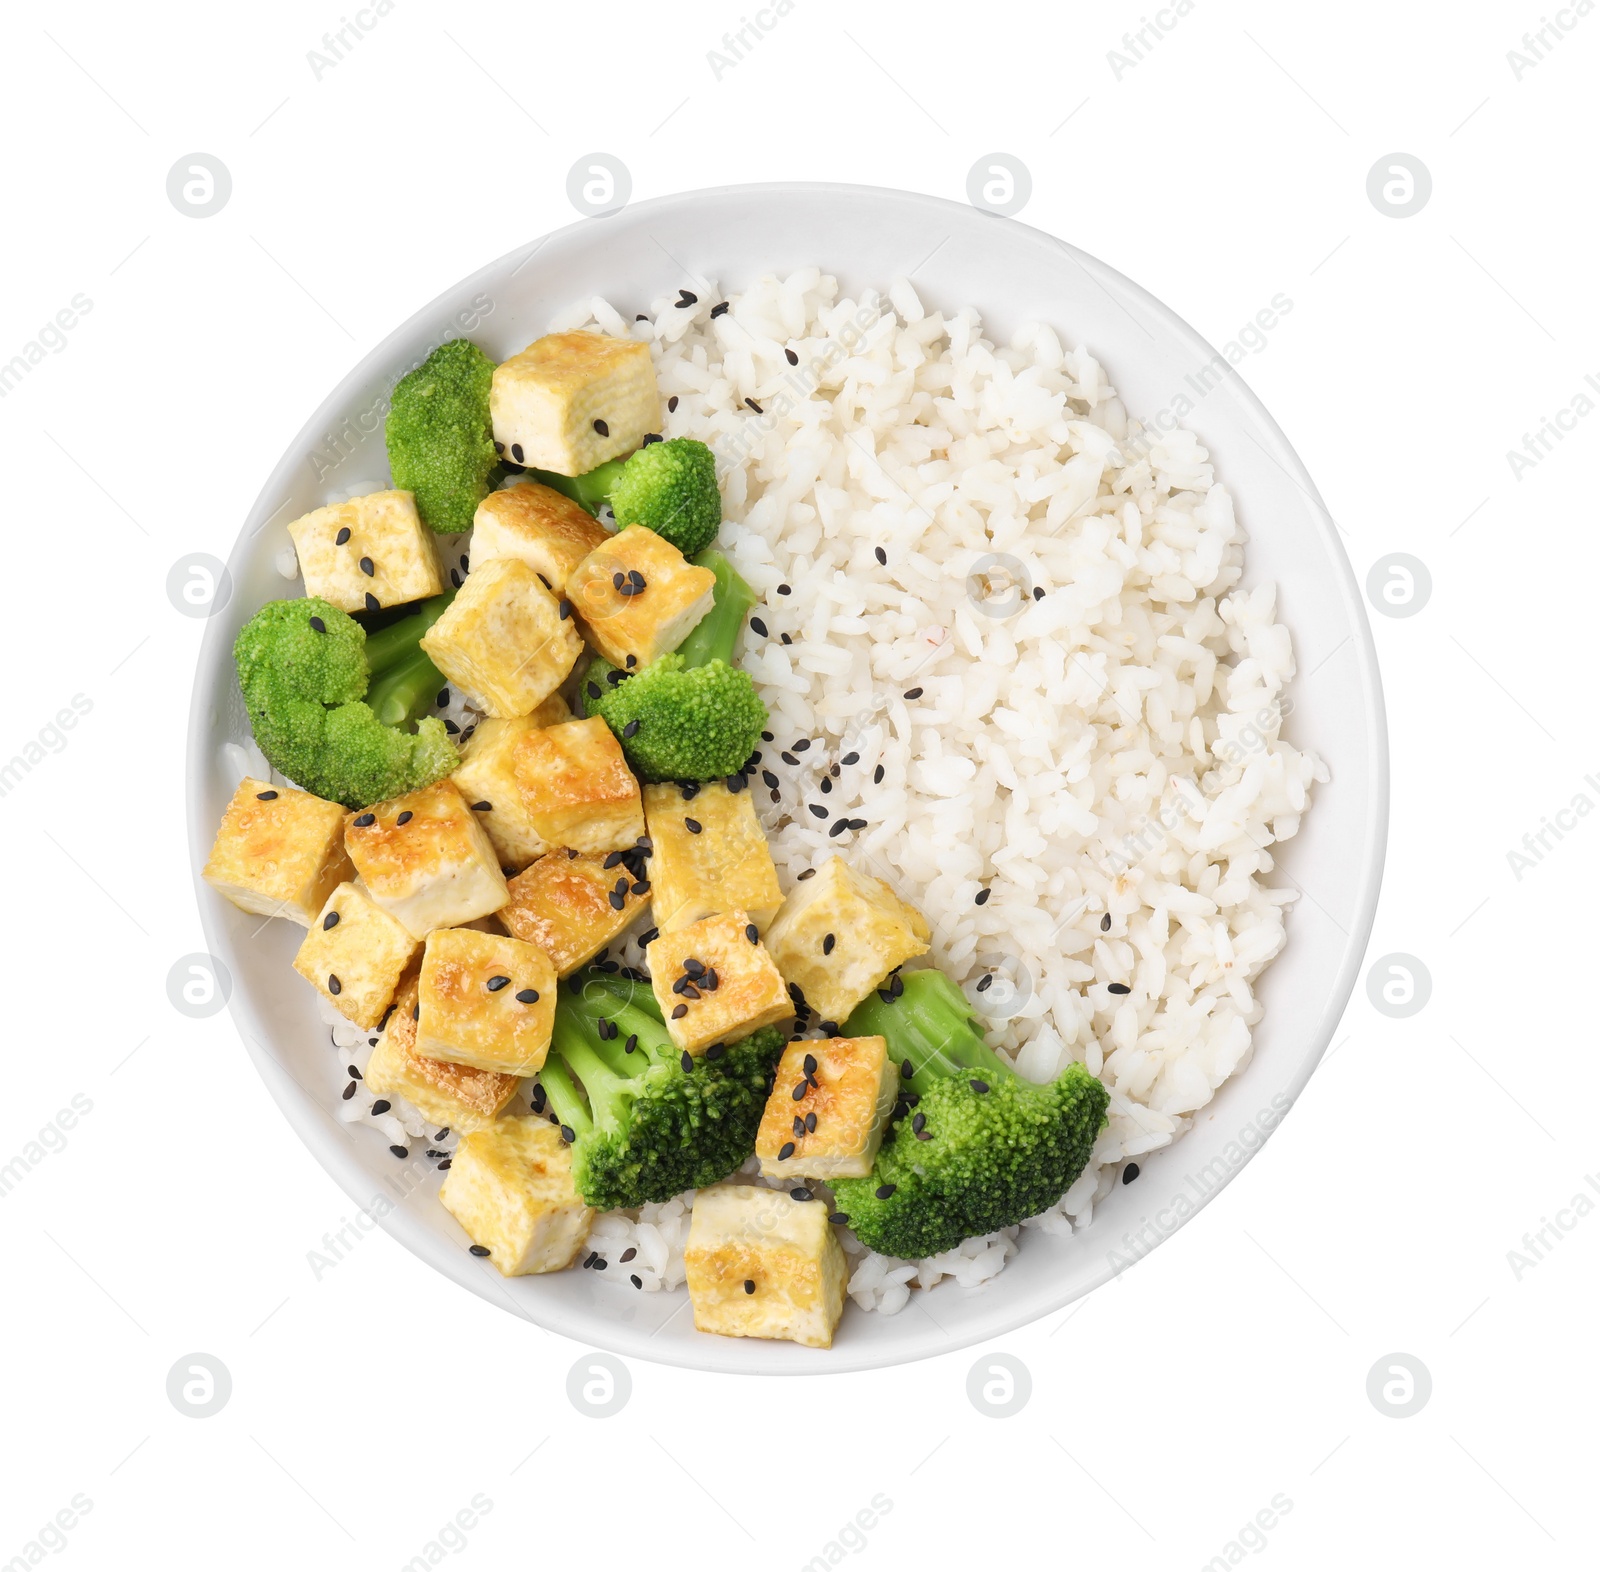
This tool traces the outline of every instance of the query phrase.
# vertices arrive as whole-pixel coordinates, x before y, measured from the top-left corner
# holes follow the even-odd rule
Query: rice
[[[1022,1226],[1065,1235],[1087,1227],[1128,1160],[1168,1146],[1248,1057],[1260,1009],[1251,984],[1285,943],[1284,912],[1295,892],[1269,885],[1273,844],[1294,835],[1325,765],[1280,735],[1294,659],[1271,583],[1242,586],[1244,533],[1199,441],[1188,431],[1146,431],[1128,414],[1096,359],[1042,324],[1023,328],[1003,347],[986,339],[976,310],[932,311],[905,278],[852,300],[815,267],[725,297],[702,280],[688,309],[666,294],[626,331],[653,346],[663,399],[677,397],[662,434],[700,437],[717,451],[727,514],[720,543],[760,596],[768,638],[747,632],[741,657],[772,712],[773,754],[809,738],[776,802],[756,791],[783,886],[837,852],[885,880],[929,917],[934,963],[961,984],[1001,1054],[1034,1081],[1083,1061],[1111,1091],[1110,1117],[1087,1170],[1052,1210]],[[1020,1245],[1014,1228],[914,1264],[872,1254],[846,1233],[855,1303],[890,1314],[946,1277],[968,1287],[993,1278]],[[550,324],[611,330],[627,314],[591,299]],[[632,1240],[625,1224],[606,1218],[603,1237]],[[837,820],[866,820],[866,828],[829,835]],[[804,813],[806,802],[826,803],[826,821]]]
[[[1280,735],[1295,660],[1271,584],[1242,585],[1244,533],[1200,443],[1188,431],[1148,431],[1129,415],[1096,359],[1042,324],[1023,328],[1003,347],[986,339],[976,310],[931,310],[906,278],[852,300],[816,267],[725,297],[701,280],[690,308],[666,294],[639,320],[596,297],[559,314],[551,331],[591,326],[651,343],[663,399],[677,399],[662,434],[699,437],[716,449],[727,516],[720,543],[761,598],[766,637],[747,630],[741,657],[771,711],[771,755],[810,742],[757,798],[784,888],[837,852],[883,879],[928,916],[934,963],[961,985],[1001,1055],[1036,1082],[1082,1061],[1110,1090],[1110,1116],[1083,1176],[1042,1216],[919,1263],[878,1256],[842,1229],[855,1303],[888,1314],[945,1279],[973,1288],[1000,1273],[1032,1227],[1061,1236],[1083,1231],[1129,1161],[1168,1146],[1248,1058],[1260,1010],[1252,984],[1285,943],[1284,912],[1295,892],[1270,885],[1273,845],[1294,835],[1325,765]],[[681,1286],[692,1195],[597,1220],[589,1244],[619,1287],[664,1291]],[[401,1104],[375,1119],[361,1084],[340,1115],[415,1137],[421,1117]],[[465,728],[476,716],[455,694],[448,715]]]

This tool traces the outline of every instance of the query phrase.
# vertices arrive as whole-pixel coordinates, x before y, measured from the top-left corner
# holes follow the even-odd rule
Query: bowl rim
[[[1374,924],[1386,858],[1391,781],[1386,709],[1375,640],[1355,572],[1315,483],[1275,418],[1235,367],[1232,375],[1244,404],[1278,445],[1277,459],[1307,499],[1335,570],[1333,588],[1345,607],[1363,692],[1368,760],[1360,872],[1342,959],[1330,985],[1321,1020],[1305,1036],[1296,1071],[1284,1082],[1289,1104],[1256,1146],[1160,1238],[1164,1243],[1228,1186],[1282,1124],[1321,1061],[1353,993]],[[1007,1312],[1002,1296],[982,1325],[948,1335],[939,1348],[898,1353],[867,1345],[852,1353],[835,1347],[812,1362],[761,1368],[758,1352],[714,1364],[693,1357],[698,1339],[679,1344],[640,1334],[626,1323],[597,1316],[574,1329],[565,1313],[537,1313],[460,1274],[446,1274],[485,1300],[544,1330],[617,1355],[719,1375],[845,1374],[903,1363],[991,1341],[1052,1315],[1102,1287],[1125,1269],[1106,1260],[1091,1275],[1040,1301],[1038,1295]],[[379,374],[387,381],[399,348],[453,299],[524,264],[546,243],[587,228],[597,220],[584,217],[511,249],[440,292],[374,344],[318,404],[269,472],[233,543],[226,565],[234,585],[259,533],[284,506],[270,507],[332,416]],[[231,641],[228,601],[208,619],[198,652],[186,738],[185,805],[192,878],[208,953],[224,961],[233,949],[200,872],[215,833],[195,812],[204,786],[210,727],[208,714]],[[297,1101],[304,1096],[340,1135],[349,1132],[311,1098],[272,1051],[253,1007],[236,985],[229,990],[228,1009],[256,1071],[299,1139],[356,1206],[371,1206],[374,1187],[351,1142],[312,1138],[310,1118]],[[873,199],[971,218],[972,205],[931,194],[848,182],[766,181],[695,188],[628,203],[626,212],[647,213],[713,199],[811,196]],[[1082,268],[1118,284],[1168,320],[1207,362],[1219,353],[1189,322],[1137,282],[1065,240],[1011,217],[982,213]],[[437,1267],[403,1228],[404,1210],[395,1206],[376,1219],[385,1232],[421,1261]],[[761,1341],[720,1339],[758,1350],[771,1346]]]

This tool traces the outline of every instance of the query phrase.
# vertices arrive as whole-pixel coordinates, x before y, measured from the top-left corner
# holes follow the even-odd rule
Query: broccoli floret
[[[664,537],[688,557],[711,545],[723,518],[713,452],[706,444],[691,438],[674,438],[650,443],[623,461],[614,460],[580,477],[566,477],[535,469],[534,478],[569,495],[593,513],[608,500],[620,528],[639,524]]]
[[[713,1183],[738,1168],[749,1155],[786,1037],[780,1028],[765,1028],[719,1051],[715,1046],[697,1058],[681,1055],[671,1040],[649,987],[592,969],[561,985],[549,1055],[538,1076],[545,1099],[573,1146],[576,1187],[590,1205],[602,1210],[665,1201],[685,1190]]]
[[[882,1254],[913,1260],[949,1250],[964,1240],[1021,1222],[1051,1207],[1081,1174],[1106,1117],[1107,1091],[1081,1064],[1072,1064],[1055,1081],[1041,1086],[1021,1079],[987,1046],[959,989],[939,971],[926,970],[904,974],[902,993],[880,990],[855,1009],[842,1029],[845,1036],[883,1035],[902,1068],[901,1100],[871,1176],[836,1181],[835,1203],[862,1242]]]
[[[239,632],[233,649],[241,690],[257,743],[271,765],[303,789],[350,808],[366,806],[430,783],[458,767],[458,752],[439,718],[422,719],[413,734],[395,728],[425,712],[444,680],[416,643],[451,601],[449,593],[424,603],[421,611],[368,638],[361,625],[318,596],[267,603]],[[369,677],[369,653],[386,662]]]
[[[488,406],[494,363],[470,341],[462,339],[441,344],[421,365],[402,378],[394,387],[385,432],[394,487],[413,492],[421,519],[438,534],[456,533],[470,528],[477,505],[488,492],[499,460],[494,447]]]
[[[768,713],[748,674],[728,664],[753,593],[720,553],[708,550],[694,560],[717,573],[715,606],[676,651],[663,656],[630,677],[603,661],[592,662],[580,683],[579,701],[586,714],[600,714],[617,737],[633,770],[647,781],[718,779],[740,771],[758,744]]]

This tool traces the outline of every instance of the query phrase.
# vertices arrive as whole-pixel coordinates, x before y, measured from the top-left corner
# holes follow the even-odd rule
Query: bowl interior
[[[318,409],[265,485],[231,555],[232,600],[211,619],[198,669],[188,748],[190,850],[198,871],[239,773],[225,746],[250,740],[229,654],[236,629],[264,602],[286,592],[272,560],[286,542],[282,524],[326,500],[333,489],[387,478],[382,426],[388,387],[441,340],[466,334],[502,359],[544,332],[554,312],[599,293],[625,314],[670,289],[737,289],[760,275],[818,263],[851,293],[908,274],[930,307],[976,306],[993,341],[1036,319],[1094,353],[1134,414],[1179,418],[1203,440],[1249,534],[1246,584],[1275,579],[1299,664],[1287,734],[1323,755],[1333,771],[1300,835],[1282,848],[1276,879],[1299,887],[1286,949],[1262,979],[1254,1055],[1174,1146],[1143,1161],[1140,1182],[1108,1196],[1088,1228],[1065,1240],[1032,1232],[1001,1276],[980,1290],[944,1284],[892,1317],[847,1312],[832,1352],[696,1334],[683,1293],[644,1296],[583,1271],[508,1281],[466,1252],[464,1235],[434,1199],[438,1174],[396,1162],[376,1130],[341,1126],[331,1115],[344,1077],[308,990],[287,981],[301,929],[249,916],[198,885],[209,948],[232,973],[231,1009],[268,1088],[311,1150],[358,1206],[366,1207],[410,1250],[470,1290],[549,1329],[618,1353],[707,1369],[769,1373],[849,1371],[922,1357],[996,1335],[1066,1304],[1131,1264],[1199,1209],[1252,1155],[1305,1083],[1335,1029],[1365,947],[1381,873],[1387,809],[1386,735],[1375,653],[1352,571],[1310,478],[1261,404],[1197,334],[1161,304],[1103,263],[1021,224],[936,198],[842,185],[769,185],[701,191],[644,203],[569,227],[497,261],[442,295],[375,349]]]

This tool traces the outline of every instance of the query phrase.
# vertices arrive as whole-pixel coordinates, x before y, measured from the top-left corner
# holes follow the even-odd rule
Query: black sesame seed
[[[874,1192],[876,1197],[881,1200],[885,1200],[891,1197],[895,1193],[897,1186],[891,1183],[878,1186]]]
[[[817,870],[814,868],[809,868],[802,871],[797,877],[797,882],[802,882],[815,876]]]
[[[746,926],[745,931],[745,935],[748,941],[753,944],[758,941],[759,933],[755,924],[751,923]]]
[[[536,1083],[530,1098],[530,1108],[534,1114],[542,1114],[545,1109],[547,1098],[546,1090],[541,1083]]]
[[[1107,989],[1108,993],[1119,996],[1123,995],[1127,995],[1132,991],[1128,985],[1121,983],[1109,983]]]
[[[612,909],[619,912],[623,910],[625,905],[625,895],[612,890],[608,895],[608,902]]]
[[[677,395],[673,395],[669,398],[667,407],[669,412],[675,412],[679,401]]]
[[[626,679],[626,674],[618,670],[614,669],[607,672],[606,679],[608,685],[614,687],[618,685]]]
[[[828,933],[824,938],[822,945],[822,949],[825,956],[831,954],[836,942],[834,934]]]
[[[785,348],[785,356],[788,362],[792,366],[798,364],[799,357],[793,349],[789,348]]]
[[[447,733],[451,735],[458,735],[461,729],[457,723],[453,720],[446,718],[444,723]]]
[[[637,1034],[630,1034],[624,1044],[624,1052],[630,1054],[636,1050],[638,1042]]]
[[[902,1078],[909,1079],[914,1075],[915,1071],[913,1062],[908,1058],[901,1063],[900,1072]]]
[[[641,448],[649,446],[663,441],[662,435],[650,433],[644,436],[641,440]]]
[[[450,571],[450,577],[453,587],[459,589],[462,585],[462,579],[459,570],[452,568]]]
[[[511,979],[503,975],[498,975],[488,978],[486,985],[487,990],[491,992],[497,992],[509,985]]]
[[[818,1069],[818,1062],[812,1054],[809,1053],[804,1056],[803,1063],[803,1069],[806,1076],[810,1077],[815,1075]]]
[[[729,309],[729,302],[724,301],[713,307],[709,314],[711,318],[716,318],[726,313]]]
[[[777,587],[777,593],[781,595],[787,596],[792,593],[791,587],[786,583],[780,583]]]
[[[745,788],[748,783],[745,774],[736,772],[727,776],[724,783],[730,794],[736,794]]]
[[[685,289],[680,288],[680,296],[678,304],[680,308],[690,306],[696,304],[699,296]]]
[[[359,567],[363,574],[369,577],[374,576],[375,572],[375,568],[371,558],[364,556],[359,559]]]
[[[705,964],[693,956],[685,958],[683,965],[683,969],[689,977],[697,979],[704,975],[706,968]]]
[[[597,683],[591,681],[586,684],[586,691],[590,699],[599,699],[602,691]]]
[[[847,1214],[837,1211],[829,1213],[829,1219],[830,1223],[841,1226],[847,1226],[849,1222],[849,1218]]]
[[[712,1063],[721,1059],[726,1054],[726,1043],[716,1043],[709,1046],[705,1051],[705,1058]]]
[[[323,619],[317,616],[311,616],[309,619],[309,626],[314,632],[321,633],[326,633],[326,627]]]
[[[807,1189],[803,1187],[797,1187],[789,1192],[791,1199],[800,1202],[809,1202],[812,1198],[811,1192]]]
[[[524,453],[520,444],[512,444],[511,450],[512,456],[514,461],[520,464],[524,462]]]
[[[360,1071],[353,1065],[347,1065],[347,1073],[352,1079],[359,1080],[363,1079]]]
[[[791,1141],[783,1144],[778,1153],[778,1161],[784,1161],[791,1157],[795,1150],[795,1143]]]
[[[753,1280],[746,1279],[743,1284],[746,1295],[754,1295],[756,1290],[756,1286]]]
[[[687,1004],[680,1004],[675,1007],[671,1013],[671,1018],[675,1020],[680,1019],[687,1013]],[[685,1053],[684,1058],[687,1060],[689,1056]]]
[[[974,904],[981,906],[987,903],[991,892],[988,888],[978,890],[974,898]]]
[[[378,1099],[374,1103],[370,1111],[374,1115],[380,1115],[386,1113],[391,1109],[392,1105],[390,1101],[386,1099]]]
[[[973,1091],[981,1095],[987,1093],[990,1089],[988,1083],[981,1080],[974,1079],[969,1083]]]
[[[829,832],[829,837],[832,838],[837,836],[845,831],[849,828],[850,821],[845,819],[840,819],[831,826]]]
[[[414,816],[413,810],[405,810],[398,815],[395,822],[397,826],[403,826],[410,822]]]
[[[639,719],[635,718],[626,723],[623,729],[623,737],[630,739],[637,735],[640,728],[641,723]]]
[[[337,925],[341,919],[341,914],[337,911],[330,911],[324,918],[322,925],[324,931],[328,930]]]
[[[803,1100],[806,1095],[809,1088],[809,1083],[805,1079],[796,1084],[791,1095],[793,1101],[798,1101]]]
[[[832,1037],[838,1035],[840,1028],[837,1022],[822,1019],[819,1023],[819,1029],[826,1036]],[[814,1079],[815,1072],[809,1072]]]
[[[563,598],[558,602],[558,620],[565,620],[570,616],[572,608],[570,602]]]
[[[472,811],[485,812],[492,811],[492,804],[488,799],[483,799],[471,804]]]
[[[642,1280],[638,1274],[630,1274],[629,1280],[636,1289],[642,1289],[643,1285]]]
[[[923,695],[924,689],[919,686],[910,689],[905,692],[903,696],[906,701],[913,701],[918,699]]]
[[[684,823],[687,830],[692,834],[700,834],[703,828],[700,822],[692,818],[685,817]]]
[[[769,788],[776,790],[779,785],[779,779],[775,773],[768,770],[762,770],[762,779]]]
[[[630,653],[625,658],[625,666],[630,670],[636,666],[637,662],[637,658],[634,654]]]
[[[375,595],[370,592],[366,592],[364,598],[364,605],[366,610],[370,612],[375,612],[381,609],[380,603]]]
[[[786,763],[792,766],[798,766],[799,762],[798,758],[788,751],[780,751],[780,758]]]
[[[490,1249],[481,1245],[474,1244],[469,1247],[469,1252],[473,1255],[481,1258],[488,1257],[491,1253]]]
[[[344,545],[351,539],[351,531],[349,527],[341,527],[336,536],[335,541],[336,545]]]
[[[816,817],[820,819],[825,819],[829,813],[825,806],[818,804],[810,804],[808,807],[810,812]]]
[[[1125,1166],[1121,1176],[1121,1182],[1125,1185],[1132,1183],[1139,1175],[1141,1170],[1137,1163],[1130,1163]]]
[[[396,1144],[389,1147],[390,1152],[397,1158],[403,1160],[409,1156],[409,1152],[407,1147]]]
[[[575,1133],[570,1126],[563,1124],[560,1127],[560,1133],[563,1140],[566,1144],[572,1144],[575,1140]]]
[[[842,766],[849,767],[854,765],[859,762],[859,753],[852,751],[844,756],[839,762]]]
[[[830,794],[832,790],[832,782],[829,778],[825,777],[820,780],[819,785],[820,789],[823,794]]]
[[[886,553],[883,547],[879,546],[874,548],[874,554],[880,565],[886,565],[887,559]]]
[[[356,1090],[356,1083],[353,1079],[349,1083],[342,1094],[342,1100],[350,1100],[353,1096]]]
[[[746,397],[743,402],[753,411],[758,414],[763,413],[762,407],[752,398]]]
[[[637,880],[629,886],[631,893],[637,896],[642,896],[648,894],[651,888],[650,883],[645,880]]]
[[[614,589],[621,590],[627,581],[624,575],[621,571],[613,572],[612,581]]]
[[[337,975],[330,974],[327,981],[328,992],[337,997],[342,991],[342,985]]]
[[[993,979],[993,973],[983,975],[976,985],[976,991],[981,993],[985,991],[992,985]]]
[[[806,1131],[811,1134],[815,1131],[817,1124],[817,1114],[813,1111],[807,1114],[804,1122]]]
[[[885,768],[881,763],[874,768],[873,780],[874,784],[880,784],[884,778]]]
[[[1110,931],[1112,924],[1112,915],[1108,912],[1103,915],[1100,924],[1101,931]]]
[[[266,801],[276,800],[280,794],[275,790],[267,790],[256,794],[257,800]]]

